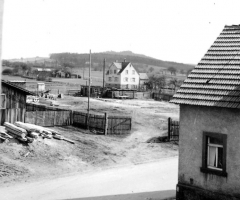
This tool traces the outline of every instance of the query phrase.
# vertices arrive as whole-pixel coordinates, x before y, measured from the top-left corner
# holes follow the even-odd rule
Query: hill
[[[27,58],[13,59],[9,59],[6,61],[13,62],[23,62],[28,63],[26,62],[33,63],[37,63],[50,62],[54,62],[54,60],[50,59],[47,57],[30,57],[32,58]]]
[[[176,68],[178,71],[183,70],[188,71],[186,70],[193,69],[194,65],[180,63],[168,61],[164,61],[147,56],[140,54],[136,54],[130,51],[117,52],[111,51],[106,51],[108,52],[92,53],[92,59],[93,67],[95,67],[97,71],[98,70],[102,68],[104,57],[106,60],[107,65],[109,65],[113,62],[117,60],[119,61],[123,61],[125,59],[131,62],[134,66],[138,68],[139,71],[147,70],[150,67],[154,66],[154,68],[165,69],[172,67]],[[66,53],[65,53],[52,53],[49,58],[56,60],[61,63],[66,62],[72,63],[74,66],[79,67],[84,67],[87,62],[88,64],[89,58],[89,54]]]

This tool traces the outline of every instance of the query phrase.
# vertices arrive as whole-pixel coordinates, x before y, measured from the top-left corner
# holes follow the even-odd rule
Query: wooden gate
[[[131,130],[131,123],[132,121],[131,117],[112,116],[108,116],[108,125],[107,134],[110,135],[114,134],[116,135],[125,134],[129,134]]]
[[[170,118],[168,118],[168,140],[171,141],[179,141],[179,121],[174,121]]]
[[[70,111],[30,111],[26,112],[25,117],[25,122],[37,125],[46,127],[55,126],[64,126],[71,125],[71,116],[72,111],[68,110]]]

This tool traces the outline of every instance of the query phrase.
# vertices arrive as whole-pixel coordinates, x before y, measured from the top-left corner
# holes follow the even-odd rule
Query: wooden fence
[[[179,121],[174,121],[170,118],[168,118],[168,140],[171,141],[179,141]]]
[[[74,111],[73,114],[73,126],[74,126],[86,129],[89,128],[90,130],[94,130],[98,132],[99,133],[104,133],[105,127],[105,117],[104,115],[100,115],[92,114],[90,112],[89,117],[87,113]],[[89,124],[88,122],[89,119]]]
[[[34,124],[41,126],[47,127],[54,126],[64,126],[71,125],[71,119],[72,111],[67,111],[61,110],[63,111],[58,110],[60,111],[29,111],[25,113],[25,123],[29,123]]]
[[[91,113],[81,112],[69,110],[65,110],[63,109],[45,106],[41,106],[36,104],[27,104],[27,111],[25,114],[25,122],[47,127],[50,126],[63,126],[72,125],[80,128],[87,129],[91,130],[99,134],[112,135],[114,134],[117,135],[127,134],[130,133],[132,126],[132,120],[131,116],[116,116],[108,115],[107,113],[103,114],[99,114]]]
[[[109,116],[106,114],[94,114],[90,113],[88,117],[88,114],[86,113],[73,111],[73,126],[74,126],[82,128],[88,128],[91,130],[95,130],[96,132],[100,134],[111,135],[115,134],[116,135],[126,134],[130,133],[132,124],[132,119],[131,117],[113,116]],[[86,122],[90,121],[89,122],[89,123]]]

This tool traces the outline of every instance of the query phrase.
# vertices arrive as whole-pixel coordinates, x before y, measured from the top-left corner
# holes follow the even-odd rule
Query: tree
[[[12,69],[6,68],[8,69],[4,69],[2,72],[3,75],[11,75],[12,73]]]
[[[181,74],[185,74],[185,70],[181,69],[180,72]]]
[[[178,87],[180,87],[183,82],[182,80],[179,80],[175,78],[171,78],[169,82],[169,85],[172,86],[173,86],[174,90]]]
[[[147,87],[147,89],[153,90],[154,88],[155,90],[163,88],[166,84],[166,77],[164,76],[159,76],[153,75],[149,77],[149,81],[146,83]]]
[[[151,67],[147,70],[151,73],[155,70],[153,69],[155,68]]]
[[[171,74],[172,75],[176,75],[176,71],[178,71],[173,67],[169,67],[168,70]]]

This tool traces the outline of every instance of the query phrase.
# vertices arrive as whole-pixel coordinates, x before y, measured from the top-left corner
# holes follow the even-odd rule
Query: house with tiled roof
[[[198,199],[198,200],[207,199],[212,199],[216,200],[223,199],[240,199],[240,103],[240,25],[233,25],[231,26],[225,26],[220,34],[201,60],[189,75],[171,101],[173,103],[180,104],[179,165],[177,191],[177,199],[181,200]]]
[[[137,89],[139,86],[139,75],[138,73],[131,63],[124,60],[125,61],[121,62],[116,61],[111,64],[106,74],[106,87],[112,87],[120,89]]]

